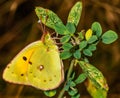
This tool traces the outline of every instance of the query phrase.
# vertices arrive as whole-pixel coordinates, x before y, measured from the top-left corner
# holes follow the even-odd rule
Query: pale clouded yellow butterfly
[[[3,73],[3,79],[9,82],[20,84],[29,85],[42,90],[49,90],[57,88],[62,82],[64,79],[64,75],[62,62],[61,62],[57,45],[54,42],[51,38],[49,33],[44,33],[40,41],[37,41],[32,43],[26,47],[10,62],[5,69]]]

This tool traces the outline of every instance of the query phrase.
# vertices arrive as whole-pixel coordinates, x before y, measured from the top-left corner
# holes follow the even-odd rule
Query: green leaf
[[[87,45],[87,41],[81,41],[79,45],[80,50],[84,49]]]
[[[63,35],[70,34],[70,33],[64,25],[59,17],[52,11],[48,9],[45,9],[41,7],[36,7],[35,11],[36,13],[36,14],[41,22],[47,26],[53,29],[59,34]]]
[[[67,35],[63,36],[60,40],[61,43],[66,43],[70,40],[71,36],[70,35]]]
[[[117,33],[111,30],[110,30],[106,32],[102,35],[102,42],[105,44],[110,44],[117,40],[118,36],[119,35],[115,34]]]
[[[93,23],[91,28],[94,34],[98,36],[96,37],[100,37],[102,33],[102,29],[100,23],[99,22],[95,22]]]
[[[65,24],[56,24],[55,23],[54,28],[56,32],[57,33],[62,35],[66,35],[70,34],[70,33],[64,25]]]
[[[77,2],[72,8],[69,14],[67,22],[73,23],[76,27],[77,26],[79,22],[81,16],[82,10],[82,2]]]
[[[71,81],[70,83],[70,87],[75,87],[76,86],[75,82]]]
[[[63,59],[67,59],[71,57],[72,55],[73,54],[68,51],[64,51],[60,54],[60,58]]]
[[[70,85],[66,84],[68,85],[65,85],[64,90],[67,91],[69,90]]]
[[[95,85],[96,88],[100,88],[105,90],[108,91],[108,86],[106,80],[101,72],[102,71],[100,71],[94,66],[90,64],[83,61],[80,61],[79,64],[83,71],[87,74],[88,78],[92,81],[93,85]]]
[[[45,9],[41,7],[36,7],[35,10],[36,14],[41,22],[47,26],[53,29],[55,29],[55,25],[63,25],[63,24],[60,18],[52,11],[48,9]]]
[[[51,97],[55,96],[56,92],[56,90],[51,90],[47,91],[44,91],[44,94],[49,97]]]
[[[63,44],[62,48],[65,50],[69,50],[73,47],[71,43],[66,43],[64,44]]]
[[[83,58],[85,62],[89,63],[89,61],[87,57],[85,57]]]
[[[88,41],[89,45],[90,44],[98,40],[97,36],[95,35],[93,35],[93,37],[92,35]]]
[[[73,98],[80,98],[80,94],[77,94],[77,95],[70,97]]]
[[[80,40],[83,40],[84,38],[83,32],[81,31],[82,32],[78,32],[78,33]]]
[[[93,35],[93,31],[90,29],[88,29],[85,34],[85,39],[88,41],[92,36]]]
[[[75,71],[70,78],[72,80],[73,80],[75,76]]]
[[[72,90],[69,90],[68,93],[70,96],[75,96],[73,95],[77,94],[78,90],[76,89]]]
[[[87,83],[86,87],[89,93],[92,97],[93,98],[107,98],[107,91],[103,89],[99,88],[96,88],[96,87],[93,82],[92,82],[89,78],[87,82],[86,85]]]
[[[95,51],[96,49],[96,45],[94,44],[92,44],[88,46],[88,49],[91,51]]]
[[[76,50],[73,54],[73,55],[76,59],[80,59],[81,58],[81,54],[79,50]]]
[[[87,77],[86,73],[81,73],[83,74],[80,74],[76,80],[74,82],[77,84],[84,82]]]
[[[69,22],[68,22],[66,26],[66,27],[70,33],[73,33],[71,34],[75,33],[75,31],[76,29],[74,24]]]
[[[92,52],[88,49],[84,49],[83,52],[84,55],[88,56],[92,56]]]
[[[70,78],[67,82],[65,87],[63,88],[67,91],[68,91],[70,87],[75,87],[76,85],[72,80],[72,78]]]

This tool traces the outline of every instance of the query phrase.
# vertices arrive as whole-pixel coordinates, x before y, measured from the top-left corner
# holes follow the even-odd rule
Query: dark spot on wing
[[[30,73],[32,73],[31,71]]]
[[[49,81],[52,81],[52,79],[49,79]]]
[[[26,61],[27,59],[27,57],[23,56],[23,60]]]
[[[33,62],[29,61],[29,64],[32,65],[32,63]]]
[[[43,65],[40,65],[36,68],[39,69],[41,72],[44,68],[44,66]]]
[[[56,77],[56,75],[53,76]]]
[[[46,82],[46,80],[45,80],[42,82]]]
[[[21,76],[24,76],[24,74],[21,74]]]

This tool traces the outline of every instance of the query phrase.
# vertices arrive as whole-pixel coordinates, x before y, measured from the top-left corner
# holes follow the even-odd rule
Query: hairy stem
[[[73,70],[73,67],[75,63],[75,59],[74,58],[71,62],[67,75],[67,79],[62,90],[61,89],[59,96],[58,94],[58,98],[63,98],[64,92],[65,94],[65,89],[63,88],[67,85],[66,84],[68,81],[70,77]]]

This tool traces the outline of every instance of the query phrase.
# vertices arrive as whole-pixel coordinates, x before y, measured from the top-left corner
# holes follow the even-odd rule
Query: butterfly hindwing
[[[60,60],[59,53],[57,48],[56,45],[54,45],[51,47],[49,47],[43,44],[43,46],[39,48],[35,49],[37,50],[35,51],[34,52],[30,60],[31,60],[32,64],[36,66],[32,66],[28,67],[30,68],[29,72],[30,70],[29,78],[27,79],[30,79],[30,83],[34,86],[39,87],[45,90],[49,90],[57,87],[63,80],[62,64]],[[35,57],[36,57],[38,58],[34,60]]]

